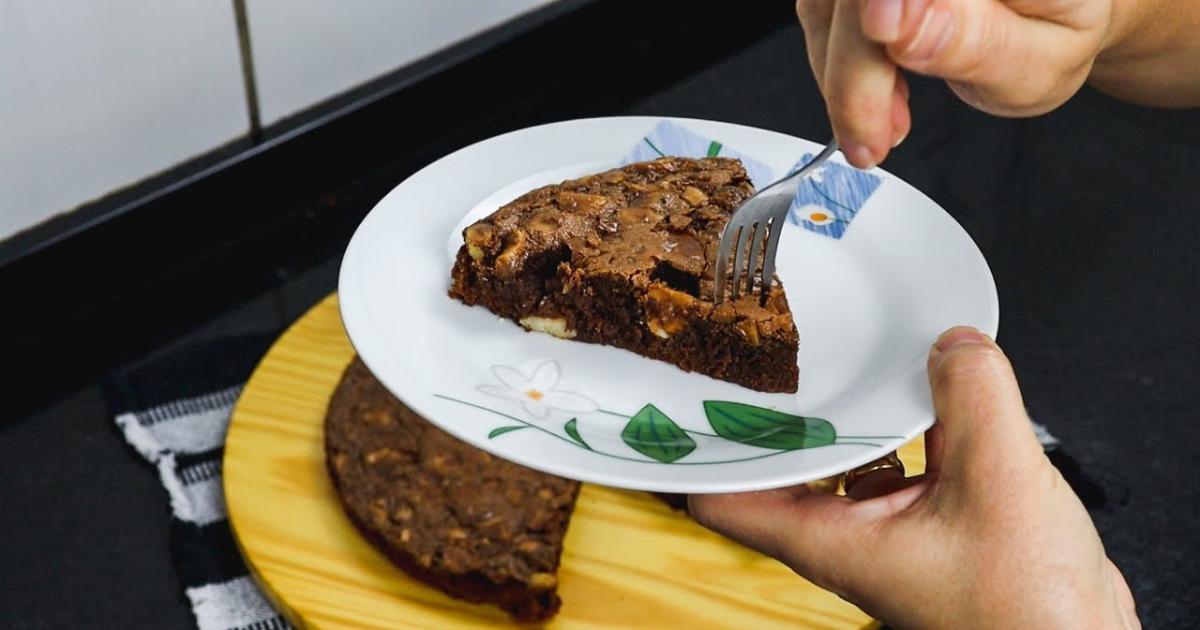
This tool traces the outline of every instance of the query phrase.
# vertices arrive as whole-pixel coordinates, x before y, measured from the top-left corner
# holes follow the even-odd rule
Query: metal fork
[[[718,304],[724,300],[727,278],[727,267],[732,247],[736,246],[731,286],[731,299],[738,299],[745,269],[745,293],[752,294],[755,286],[755,271],[760,268],[757,263],[764,238],[767,242],[761,265],[761,279],[758,284],[763,302],[767,298],[774,279],[775,259],[787,214],[801,182],[830,157],[839,148],[836,140],[831,140],[822,151],[797,171],[772,183],[759,191],[735,210],[722,234],[716,261],[714,302]]]

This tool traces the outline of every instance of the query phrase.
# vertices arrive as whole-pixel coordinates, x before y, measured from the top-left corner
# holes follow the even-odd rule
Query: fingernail
[[[875,163],[873,155],[870,149],[864,145],[854,142],[846,142],[842,144],[842,151],[850,163],[860,169],[867,170],[874,167]]]
[[[940,352],[944,352],[952,348],[960,345],[975,344],[987,344],[991,342],[988,336],[976,329],[971,327],[960,326],[951,329],[940,336],[934,345],[935,349]]]
[[[930,60],[942,53],[950,42],[955,32],[955,23],[951,13],[943,9],[929,8],[926,13],[919,28],[918,32],[902,56],[909,62],[921,62]]]
[[[989,337],[973,327],[959,326],[942,333],[932,347],[927,358],[927,372],[932,378],[941,362],[944,353],[953,347],[972,344],[979,345],[989,344],[991,341]]]
[[[903,0],[867,0],[864,26],[868,36],[881,43],[890,43],[898,39],[903,7]]]
[[[892,148],[898,147],[907,137],[907,131],[906,133],[898,134],[895,140],[893,141]]]

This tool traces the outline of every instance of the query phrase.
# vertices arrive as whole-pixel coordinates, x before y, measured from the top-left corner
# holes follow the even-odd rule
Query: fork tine
[[[719,304],[724,300],[727,281],[727,269],[731,247],[736,247],[730,292],[733,300],[739,297],[742,272],[747,274],[746,291],[749,295],[754,293],[756,272],[761,269],[759,285],[763,302],[767,299],[773,285],[778,245],[786,224],[786,218],[801,182],[840,148],[836,140],[831,140],[822,151],[798,169],[755,193],[732,213],[719,242],[714,281],[714,302]],[[761,268],[758,264],[759,251],[763,251]],[[750,249],[748,262],[746,258],[746,249]],[[768,241],[763,245],[764,235]]]
[[[773,283],[776,255],[786,221],[786,217],[776,216],[771,219],[762,269],[762,276],[760,284],[763,303],[767,300]]]
[[[733,276],[730,285],[730,299],[737,299],[740,294],[740,284],[745,263],[746,245],[746,238],[750,231],[751,226],[746,226],[740,227],[735,241],[736,245],[734,259]]]
[[[724,298],[728,261],[731,249],[736,240],[737,228],[732,221],[726,226],[719,244],[714,275],[714,302],[718,304],[722,302]]]
[[[746,291],[747,295],[753,294],[756,275],[759,268],[758,263],[760,253],[765,232],[767,228],[767,220],[756,222],[750,241],[750,251],[747,263],[747,268]]]

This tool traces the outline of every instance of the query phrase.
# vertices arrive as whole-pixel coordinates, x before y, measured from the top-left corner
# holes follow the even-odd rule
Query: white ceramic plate
[[[958,224],[930,199],[892,175],[875,169],[881,180],[840,240],[789,224],[777,262],[800,331],[800,388],[797,394],[765,394],[695,374],[618,349],[530,333],[480,307],[467,307],[447,296],[452,257],[461,242],[460,228],[534,187],[614,166],[661,118],[625,117],[568,121],[516,131],[472,145],[438,160],[394,188],[366,217],[349,243],[339,277],[341,315],[352,343],[372,372],[403,402],[442,429],[492,454],[553,474],[616,487],[669,492],[704,493],[768,489],[828,477],[882,456],[930,427],[934,418],[924,367],[927,350],[940,331],[961,323],[995,334],[999,306],[992,276],[979,250]],[[821,145],[778,133],[726,123],[675,118],[677,124],[731,146],[781,172]]]

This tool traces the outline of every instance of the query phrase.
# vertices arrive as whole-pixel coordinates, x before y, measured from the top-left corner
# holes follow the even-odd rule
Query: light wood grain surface
[[[234,411],[225,448],[224,481],[230,519],[237,541],[254,576],[290,619],[298,626],[328,628],[467,628],[512,625],[507,615],[493,607],[459,602],[408,577],[362,539],[342,511],[324,467],[322,426],[327,403],[354,352],[342,328],[335,296],[331,295],[312,309],[277,341],[253,374]],[[554,628],[789,628],[856,629],[877,625],[857,608],[803,580],[777,562],[712,534],[647,494],[585,484],[568,531],[560,572],[561,613],[548,625]],[[925,466],[920,440],[903,448],[900,454],[911,472],[919,472]]]

